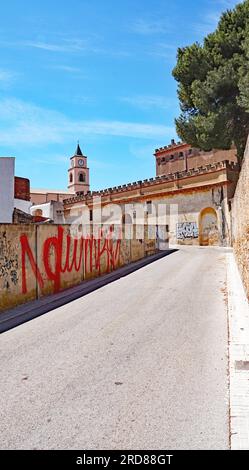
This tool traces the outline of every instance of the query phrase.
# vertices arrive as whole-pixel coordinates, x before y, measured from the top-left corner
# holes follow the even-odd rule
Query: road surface
[[[229,445],[229,420],[227,338],[227,311],[225,290],[226,276],[225,250],[221,248],[201,248],[187,247],[147,266],[86,296],[61,307],[5,333],[0,336],[1,384],[0,449],[169,449],[227,449]]]

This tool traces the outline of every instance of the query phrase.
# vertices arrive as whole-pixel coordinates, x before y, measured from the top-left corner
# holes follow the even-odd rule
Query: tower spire
[[[75,156],[83,156],[83,154],[80,147],[79,143],[79,139],[77,142],[77,146],[75,154]]]

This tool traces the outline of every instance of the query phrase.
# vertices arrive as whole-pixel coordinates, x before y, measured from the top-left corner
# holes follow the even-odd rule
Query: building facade
[[[12,220],[14,208],[14,185],[15,163],[15,157],[1,157],[0,160],[0,223],[12,223]]]
[[[104,215],[102,221],[111,221],[116,223],[134,223],[138,224],[147,218],[147,224],[156,226],[156,230],[161,227],[168,240],[173,244],[218,245],[231,245],[231,220],[230,216],[231,202],[235,189],[239,171],[235,150],[227,151],[200,152],[183,143],[176,144],[172,141],[170,146],[155,151],[157,177],[102,190],[85,193],[80,191],[72,198],[64,199],[64,213],[65,221],[69,223],[79,220],[87,221],[87,213],[92,221],[95,205],[99,205]],[[111,220],[110,215],[118,205],[117,215]],[[168,155],[175,151],[174,158],[169,159]],[[161,162],[162,157],[166,160]]]
[[[156,149],[154,154],[156,163],[156,176],[165,175],[179,171],[186,171],[212,163],[216,163],[224,160],[228,160],[231,162],[237,163],[236,151],[235,147],[228,150],[222,150],[214,149],[209,152],[205,152],[191,146],[183,142],[175,142],[173,138],[170,145]]]

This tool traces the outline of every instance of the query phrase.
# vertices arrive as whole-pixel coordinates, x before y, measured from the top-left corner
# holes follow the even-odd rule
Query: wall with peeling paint
[[[136,261],[148,255],[155,253],[156,249],[156,241],[151,239],[147,229],[144,239],[135,240],[136,232],[134,231],[132,240],[125,239],[111,227],[100,229],[96,234],[90,226],[86,235],[71,233],[71,225],[28,225],[0,224],[0,312],[15,306],[62,290],[78,284],[84,281],[112,271],[131,262]]]
[[[211,189],[209,188],[198,190],[191,190],[185,193],[180,192],[173,195],[168,195],[164,197],[151,197],[152,202],[157,206],[167,204],[167,213],[169,216],[171,209],[175,207],[178,214],[174,217],[168,217],[169,231],[169,239],[171,244],[188,245],[230,245],[230,215],[223,210],[227,205],[227,192],[226,187],[216,187]],[[210,224],[207,224],[204,214],[212,211],[215,215],[216,220],[211,220]]]
[[[249,137],[247,143],[247,144],[239,178],[232,204],[232,231],[234,252],[236,259],[244,284],[249,300]]]

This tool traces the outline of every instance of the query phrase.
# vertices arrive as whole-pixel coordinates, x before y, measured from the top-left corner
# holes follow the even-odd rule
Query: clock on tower
[[[89,169],[87,166],[87,157],[82,152],[79,143],[78,144],[75,153],[71,158],[71,166],[68,172],[69,178],[68,189],[74,193],[81,192],[86,193],[90,190],[89,177]]]

